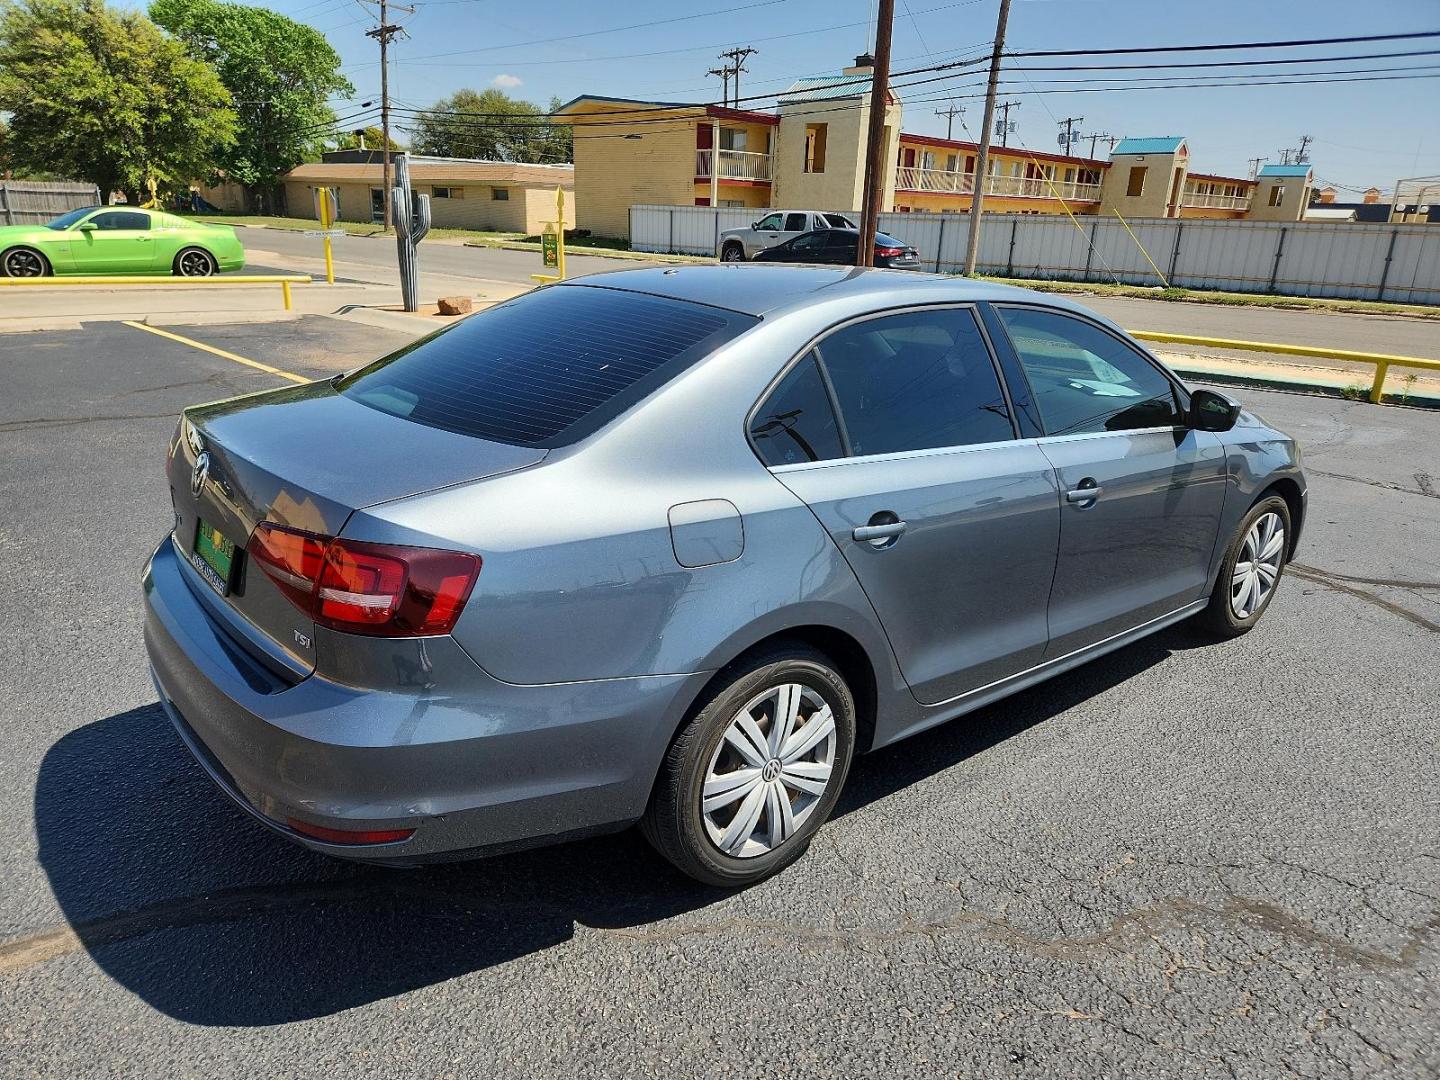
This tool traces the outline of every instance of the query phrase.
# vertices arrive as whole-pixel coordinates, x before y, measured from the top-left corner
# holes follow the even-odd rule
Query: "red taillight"
[[[287,818],[286,823],[291,829],[311,838],[334,844],[376,844],[391,843],[409,839],[415,833],[415,829],[367,830],[344,830],[315,825],[295,818]]]
[[[262,522],[251,536],[246,552],[296,606],[319,624],[342,631],[379,636],[431,636],[449,633],[462,611],[482,566],[479,556],[455,551],[368,543],[314,534]]]
[[[890,257],[897,256],[903,253],[904,249],[896,247],[883,247],[875,249],[877,255]]]

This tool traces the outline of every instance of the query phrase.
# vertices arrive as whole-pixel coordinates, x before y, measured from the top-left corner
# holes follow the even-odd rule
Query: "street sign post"
[[[565,217],[564,192],[562,188],[556,187],[557,220],[545,222],[541,237],[542,263],[545,268],[555,270],[554,274],[532,274],[531,278],[545,285],[566,278],[564,232],[566,224]]]

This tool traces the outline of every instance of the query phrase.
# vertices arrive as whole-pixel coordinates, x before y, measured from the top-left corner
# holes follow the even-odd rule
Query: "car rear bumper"
[[[312,849],[351,858],[404,864],[523,847],[625,826],[640,817],[668,741],[705,673],[528,686],[505,684],[486,674],[448,638],[424,639],[434,670],[450,676],[445,687],[425,684],[406,692],[357,688],[314,675],[292,684],[265,669],[233,639],[198,599],[184,564],[167,538],[144,572],[146,647],[160,700],[182,739],[219,787],[264,825]],[[415,829],[414,835],[400,842],[361,845],[329,843],[303,835],[287,824],[293,819],[317,827],[345,830]]]

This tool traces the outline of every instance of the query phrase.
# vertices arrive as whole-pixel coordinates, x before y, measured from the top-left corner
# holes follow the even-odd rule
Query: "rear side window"
[[[789,213],[786,218],[785,227],[785,231],[804,231],[806,227],[807,216],[803,213]]]
[[[432,427],[504,443],[544,447],[563,445],[581,439],[759,321],[751,316],[679,300],[589,286],[562,286],[538,290],[471,318],[337,381],[339,391],[370,407]]]
[[[757,451],[767,465],[772,466],[842,458],[844,453],[834,413],[813,353],[791,369],[751,420],[750,433]]]
[[[1014,433],[1000,382],[971,309],[939,309],[904,313],[863,321],[840,329],[820,343],[818,350],[833,387],[853,455],[868,455],[1011,440]]]

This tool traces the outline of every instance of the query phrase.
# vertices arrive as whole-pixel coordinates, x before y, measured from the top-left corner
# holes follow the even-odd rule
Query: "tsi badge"
[[[196,458],[192,472],[190,486],[193,498],[199,496],[209,475],[210,461],[210,456],[207,451],[201,451]]]
[[[303,634],[298,630],[293,630],[294,640],[299,647],[303,649],[310,649],[313,643],[312,638]]]

